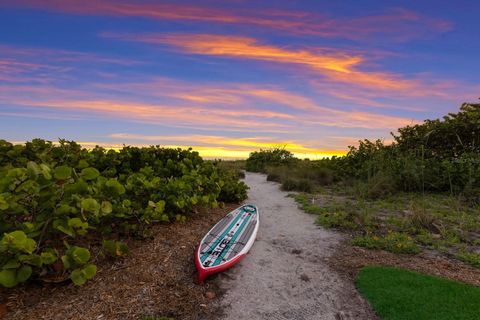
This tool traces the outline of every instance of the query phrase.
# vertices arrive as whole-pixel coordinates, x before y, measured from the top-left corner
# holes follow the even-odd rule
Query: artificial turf
[[[402,269],[386,267],[366,267],[361,270],[357,279],[357,286],[362,294],[370,303],[377,314],[384,320],[454,320],[480,319],[480,287],[470,285]]]

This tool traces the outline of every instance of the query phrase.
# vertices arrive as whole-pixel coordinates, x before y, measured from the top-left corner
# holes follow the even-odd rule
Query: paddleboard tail
[[[207,269],[204,268],[201,263],[198,259],[195,259],[195,261],[198,272],[197,280],[198,284],[203,284],[206,278],[212,275],[223,271],[231,267],[235,264],[239,262],[241,260],[246,256],[246,253],[238,255],[236,257],[232,259],[227,262],[215,267],[211,267]],[[196,253],[198,257],[198,251],[200,247],[201,246],[197,246]]]

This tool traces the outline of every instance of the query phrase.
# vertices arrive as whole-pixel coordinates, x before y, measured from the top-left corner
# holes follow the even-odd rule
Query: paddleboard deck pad
[[[209,275],[220,272],[232,266],[243,258],[248,252],[252,246],[255,240],[259,225],[259,218],[257,206],[246,204],[230,212],[223,218],[204,236],[196,250],[195,261],[198,272],[198,282],[202,283]]]

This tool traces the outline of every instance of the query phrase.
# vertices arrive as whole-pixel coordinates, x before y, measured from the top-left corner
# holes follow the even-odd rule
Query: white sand
[[[314,225],[314,217],[299,210],[293,198],[287,197],[288,193],[280,191],[278,183],[266,182],[265,175],[247,173],[245,181],[250,187],[248,203],[258,205],[260,216],[260,226],[256,241],[250,252],[244,260],[229,270],[219,275],[218,281],[225,292],[220,301],[224,313],[223,319],[340,319],[369,319],[368,308],[356,291],[353,284],[343,279],[327,266],[326,261],[342,239],[341,234]]]

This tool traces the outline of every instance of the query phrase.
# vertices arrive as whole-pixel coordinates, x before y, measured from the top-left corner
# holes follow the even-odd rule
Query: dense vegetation
[[[96,267],[92,261],[91,246],[99,242],[103,245],[103,254],[115,257],[124,255],[129,249],[120,241],[122,237],[135,236],[144,237],[148,235],[148,226],[153,223],[186,220],[186,216],[200,207],[217,206],[219,202],[237,202],[246,198],[246,185],[239,181],[235,173],[218,168],[215,163],[203,161],[197,153],[190,150],[168,149],[153,146],[145,148],[125,147],[118,152],[97,147],[92,150],[85,149],[75,142],[60,140],[58,145],[40,139],[36,139],[23,145],[14,145],[0,139],[0,235],[0,286],[12,287],[31,278],[70,277],[75,284],[82,284],[96,275]]]
[[[480,104],[463,104],[459,113],[446,115],[443,119],[427,120],[423,123],[398,129],[398,135],[393,135],[396,143],[386,146],[381,141],[371,142],[365,139],[357,148],[351,147],[349,153],[336,164],[335,170],[341,172],[342,177],[354,177],[368,182],[368,195],[375,196],[379,194],[392,193],[396,190],[407,191],[428,191],[439,192],[446,191],[453,195],[462,195],[472,200],[476,201],[480,190]]]
[[[247,171],[256,172],[265,172],[268,166],[274,166],[288,165],[295,161],[292,153],[284,149],[277,148],[272,150],[264,150],[252,152],[247,160],[246,159],[245,167]]]
[[[457,282],[401,269],[378,267],[366,267],[360,271],[357,282],[357,286],[362,294],[371,304],[375,311],[384,320],[423,320],[434,319],[438,320],[469,319],[478,319],[480,308],[478,302],[480,298],[480,288]]]
[[[340,182],[348,186],[353,186],[367,198],[379,198],[399,192],[422,192],[426,191],[437,192],[447,192],[453,195],[460,195],[472,201],[478,201],[480,192],[480,104],[466,104],[461,105],[460,112],[450,114],[441,119],[424,121],[424,123],[398,129],[398,134],[392,134],[395,142],[387,145],[380,140],[374,141],[362,140],[357,147],[351,147],[345,157],[335,157],[313,161],[295,159],[289,151],[281,149],[265,150],[252,153],[246,164],[246,170],[269,173],[269,180],[282,182],[285,190],[309,191],[317,186]]]
[[[420,124],[400,128],[394,136],[394,143],[387,145],[379,141],[362,140],[357,147],[351,147],[345,156],[313,161],[296,159],[284,149],[255,152],[246,162],[249,166],[267,174],[267,180],[280,182],[283,189],[305,192],[296,196],[296,200],[305,211],[318,215],[317,223],[325,227],[343,229],[354,234],[353,244],[373,249],[381,249],[399,253],[417,253],[423,248],[433,249],[471,264],[480,268],[480,256],[478,252],[480,220],[480,104],[463,104],[458,112],[437,120],[427,120]],[[264,159],[276,158],[271,164]],[[274,155],[282,154],[281,162]]]

